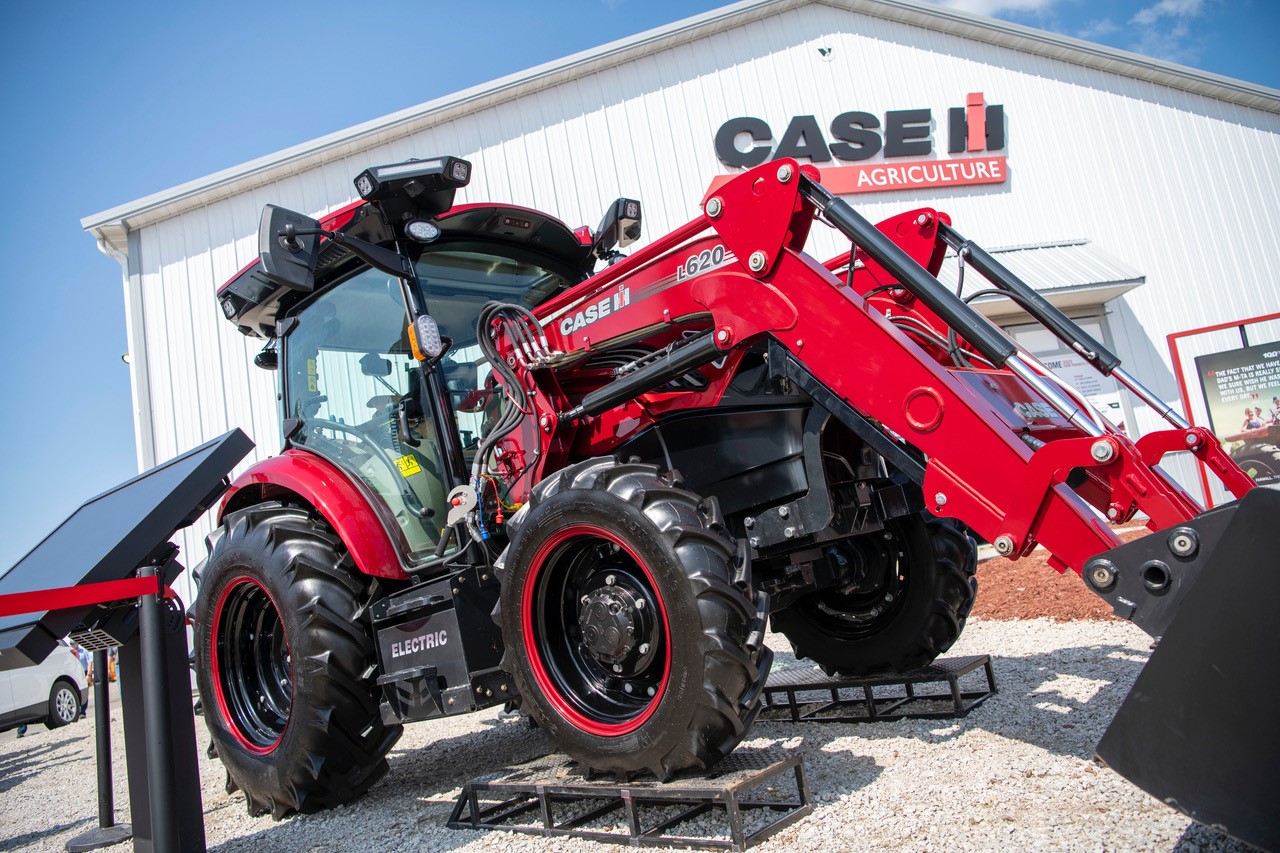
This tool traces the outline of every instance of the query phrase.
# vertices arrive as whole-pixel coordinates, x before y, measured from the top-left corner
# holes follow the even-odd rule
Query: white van
[[[24,724],[42,722],[51,729],[66,725],[77,720],[88,695],[86,672],[66,642],[60,640],[58,645],[41,664],[0,672],[0,733]]]

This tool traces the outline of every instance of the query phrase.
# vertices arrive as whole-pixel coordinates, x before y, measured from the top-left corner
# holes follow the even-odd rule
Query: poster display
[[[1195,357],[1195,363],[1212,430],[1235,461],[1260,485],[1280,485],[1280,341]]]
[[[1101,374],[1087,361],[1082,357],[1073,353],[1064,355],[1041,356],[1041,362],[1055,374],[1083,396],[1114,425],[1122,431],[1126,429],[1119,394],[1114,380]]]

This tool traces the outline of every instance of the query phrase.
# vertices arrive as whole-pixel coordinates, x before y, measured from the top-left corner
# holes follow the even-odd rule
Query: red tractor
[[[733,750],[752,726],[773,655],[763,643],[767,622],[827,672],[857,675],[908,671],[929,663],[957,640],[975,598],[975,534],[1012,559],[1042,545],[1125,615],[1158,636],[1210,551],[1212,534],[1194,529],[1203,510],[1156,465],[1167,451],[1192,451],[1240,497],[1253,485],[1205,429],[1191,427],[1120,369],[1118,359],[930,209],[915,210],[874,226],[822,187],[817,170],[781,159],[735,177],[708,196],[697,219],[626,257],[618,251],[640,236],[640,203],[619,198],[594,233],[511,204],[453,204],[472,166],[445,156],[367,169],[354,180],[362,200],[318,221],[269,205],[260,224],[261,257],[218,291],[222,313],[244,333],[268,341],[256,364],[278,371],[284,450],[241,475],[225,498],[203,571],[196,613],[199,686],[215,750],[254,814],[318,810],[355,799],[380,777],[402,724],[506,703],[531,716],[566,753],[592,771],[659,776],[712,765]],[[1133,442],[935,278],[948,247],[1091,362],[1166,415],[1172,427]],[[1134,565],[1109,525],[1142,513],[1153,531],[1170,531],[1169,554]],[[802,251],[815,218],[846,235],[852,250],[822,265]]]

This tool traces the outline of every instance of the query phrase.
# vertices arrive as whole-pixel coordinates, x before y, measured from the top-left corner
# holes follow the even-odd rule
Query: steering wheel
[[[416,494],[403,480],[399,467],[382,446],[378,443],[362,428],[335,421],[319,420],[307,423],[316,428],[309,433],[333,448],[339,457],[350,459],[350,451],[343,447],[341,442],[318,435],[318,430],[329,429],[355,435],[360,439],[360,448],[371,450],[371,454],[384,464],[393,475],[394,481],[398,483],[401,496],[410,512],[422,519],[429,518],[435,514],[434,509],[425,507]],[[357,469],[358,464],[349,466]]]

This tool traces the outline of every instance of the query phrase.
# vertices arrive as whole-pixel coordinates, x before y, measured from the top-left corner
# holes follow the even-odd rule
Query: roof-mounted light
[[[453,157],[440,157],[431,159],[411,160],[403,163],[371,167],[359,174],[355,180],[356,189],[364,200],[374,201],[401,196],[415,198],[425,193],[456,189],[468,185],[472,165],[467,161]]]

